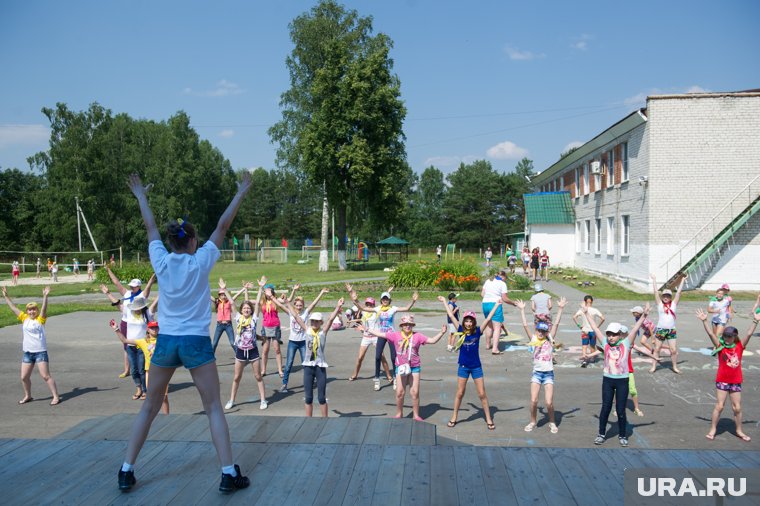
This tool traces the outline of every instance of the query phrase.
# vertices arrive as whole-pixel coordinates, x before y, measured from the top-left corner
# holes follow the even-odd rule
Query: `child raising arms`
[[[736,435],[746,442],[750,442],[751,438],[742,429],[741,393],[742,389],[742,356],[745,349],[760,320],[760,313],[754,312],[753,320],[744,338],[739,339],[736,327],[730,326],[723,328],[723,335],[716,335],[707,321],[708,316],[701,308],[696,314],[703,324],[705,330],[715,348],[711,355],[718,357],[718,369],[716,377],[716,403],[712,413],[710,430],[706,436],[708,440],[713,440],[717,430],[717,425],[727,397],[730,398],[736,426]]]

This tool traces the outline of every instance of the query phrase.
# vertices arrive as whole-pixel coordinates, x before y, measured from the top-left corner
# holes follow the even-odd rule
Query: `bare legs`
[[[531,389],[530,412],[530,422],[533,426],[537,425],[537,415],[538,399],[540,392],[541,384],[531,382]],[[550,424],[555,425],[555,420],[553,402],[553,384],[544,384],[544,390],[545,404]]]
[[[235,360],[233,380],[231,386],[230,401],[234,403],[245,368],[247,364],[245,361]],[[261,402],[266,399],[265,387],[261,370],[261,365],[260,360],[255,360],[257,361],[251,362],[251,366],[254,377],[257,383]]]
[[[356,363],[355,368],[353,373],[349,379],[352,380],[357,379],[363,362],[363,360],[366,355],[369,346],[360,346],[359,354],[358,354]],[[390,369],[386,358],[384,354],[381,357],[381,363],[387,378],[391,378]]]
[[[262,357],[261,374],[266,376],[266,370],[268,359],[269,352],[270,348],[270,343],[274,343],[274,347],[279,376],[283,378],[283,371],[282,356],[279,341],[273,338],[265,338],[262,348]]]
[[[489,427],[493,426],[488,399],[486,394],[483,377],[473,380],[484,411],[486,422]],[[458,377],[457,390],[455,397],[454,407],[451,419],[450,426],[452,426],[456,424],[458,417],[458,413],[466,390],[467,378]]]
[[[52,395],[51,405],[55,405],[59,403],[60,399],[55,381],[49,373],[49,366],[47,362],[37,362],[38,370],[42,379],[47,385]],[[31,375],[34,367],[34,363],[22,363],[21,368],[21,380],[24,393],[24,398],[19,402],[24,403],[29,401],[32,399],[31,390]]]
[[[399,418],[403,417],[403,406],[407,387],[409,388],[413,403],[413,415],[415,419],[421,419],[419,415],[419,385],[420,377],[419,373],[414,373],[410,374],[397,376],[396,389],[396,413],[395,418]]]
[[[719,420],[725,404],[726,398],[729,397],[732,405],[736,427],[736,432],[737,436],[749,442],[749,437],[743,432],[742,427],[741,396],[740,392],[729,392],[722,390],[716,389],[716,397],[717,401],[712,413],[710,430],[706,436],[709,439],[713,439],[716,433]]]

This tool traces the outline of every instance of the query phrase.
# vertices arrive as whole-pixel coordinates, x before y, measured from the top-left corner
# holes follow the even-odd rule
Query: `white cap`
[[[321,312],[317,312],[313,313],[309,316],[309,320],[314,321],[323,321],[323,316]]]
[[[129,283],[128,286],[133,287],[141,287],[142,283],[141,283],[140,279],[134,278],[136,279],[132,279]]]
[[[627,326],[623,325],[621,325],[620,331],[624,334],[628,334],[630,330],[629,329]]]
[[[541,283],[536,283],[534,286],[534,288],[535,292],[539,292],[543,291],[543,288]]]
[[[357,306],[355,305],[354,304],[351,308],[351,309],[353,312],[357,312],[359,310]]]
[[[611,333],[615,334],[623,332],[622,331],[622,325],[616,322],[611,322],[607,327],[605,331],[605,333]]]
[[[386,298],[390,300],[391,300],[391,296],[389,292],[383,292],[381,295],[380,299]]]
[[[643,308],[640,306],[636,306],[632,308],[631,308],[630,312],[635,313],[643,314],[644,312]]]

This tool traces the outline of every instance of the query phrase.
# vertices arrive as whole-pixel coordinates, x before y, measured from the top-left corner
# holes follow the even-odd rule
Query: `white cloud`
[[[218,135],[220,137],[228,138],[234,136],[235,132],[234,130],[230,129],[224,129],[226,130],[222,130]]]
[[[565,146],[562,151],[563,153],[569,151],[570,149],[577,148],[583,145],[585,143],[581,141],[572,141]]]
[[[709,93],[709,90],[705,89],[698,85],[692,85],[684,92],[687,93]]]
[[[535,53],[531,51],[525,50],[521,50],[509,45],[504,48],[504,50],[511,60],[523,61],[527,61],[537,59],[545,58],[547,56],[543,53]]]
[[[590,34],[582,34],[574,39],[571,45],[571,47],[577,50],[584,51],[588,50],[588,45],[589,41],[593,40],[594,36]]]
[[[50,131],[48,127],[40,124],[6,124],[0,126],[0,148],[21,145],[25,146],[34,145],[43,145],[47,143],[50,137]]]
[[[529,154],[528,150],[520,147],[510,141],[504,141],[488,149],[487,152],[488,157],[496,159],[521,159]]]
[[[197,91],[188,87],[184,88],[183,93],[196,96],[209,97],[222,97],[242,94],[246,91],[237,84],[223,79],[216,83],[216,85],[213,89],[204,91]]]

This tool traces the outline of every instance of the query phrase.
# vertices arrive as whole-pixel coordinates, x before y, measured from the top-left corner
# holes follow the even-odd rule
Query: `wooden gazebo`
[[[391,236],[376,243],[377,250],[380,261],[388,261],[392,262],[403,261],[408,260],[409,242],[394,236]]]

